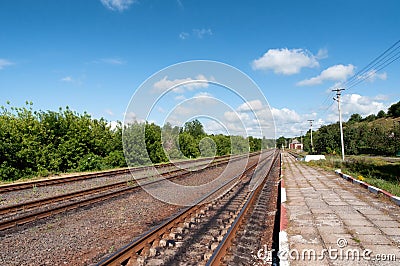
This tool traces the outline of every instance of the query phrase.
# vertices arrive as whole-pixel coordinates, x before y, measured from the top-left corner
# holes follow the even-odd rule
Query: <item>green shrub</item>
[[[75,170],[82,171],[86,171],[101,170],[105,168],[104,165],[103,159],[101,156],[93,154],[94,153],[89,153],[79,160],[77,169]]]

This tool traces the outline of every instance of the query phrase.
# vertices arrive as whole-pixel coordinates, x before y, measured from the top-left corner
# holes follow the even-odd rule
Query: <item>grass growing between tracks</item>
[[[349,174],[354,178],[361,180],[371,185],[387,191],[392,194],[400,197],[400,162],[392,162],[377,158],[352,156],[346,159],[346,161],[342,162],[340,157],[336,156],[326,156],[327,160],[313,161],[305,163],[310,166],[316,166],[331,171],[337,169],[341,169],[343,173]]]

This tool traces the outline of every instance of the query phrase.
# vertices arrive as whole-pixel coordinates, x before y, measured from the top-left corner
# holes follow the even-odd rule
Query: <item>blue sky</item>
[[[103,117],[110,121],[123,120],[126,109],[133,94],[144,81],[158,71],[171,65],[190,60],[212,60],[228,64],[242,71],[257,83],[267,100],[274,116],[278,135],[293,136],[308,129],[307,119],[314,119],[316,126],[337,121],[337,112],[330,88],[352,76],[399,39],[400,19],[398,15],[400,2],[395,0],[367,1],[242,1],[133,0],[41,1],[2,0],[0,6],[0,104],[4,105],[8,99],[15,106],[22,106],[26,100],[33,101],[35,109],[52,110],[67,106],[79,112],[86,111],[96,118]],[[355,111],[364,116],[381,110],[400,100],[400,59],[379,72],[372,74],[370,79],[344,92],[343,99],[344,120]],[[217,91],[199,86],[191,95],[210,95],[224,98]],[[240,102],[232,101],[233,108],[240,114]],[[159,109],[160,114],[175,103],[170,103]],[[181,76],[174,79],[194,78]],[[153,120],[161,124],[156,115]],[[182,94],[181,99],[190,97]]]

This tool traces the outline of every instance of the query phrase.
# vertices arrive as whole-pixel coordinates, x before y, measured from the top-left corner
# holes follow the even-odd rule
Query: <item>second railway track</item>
[[[41,219],[52,216],[56,214],[85,206],[99,202],[125,194],[137,189],[140,187],[135,180],[128,181],[123,181],[101,186],[73,192],[17,204],[0,208],[1,219],[0,222],[0,231]],[[230,160],[239,160],[244,156],[236,156],[232,159],[225,156],[220,158],[209,164],[208,162],[202,163],[206,160],[201,160],[196,162],[195,167],[201,167],[200,172],[210,167],[217,166],[227,163]],[[172,171],[163,173],[162,172],[161,177],[169,179],[184,176],[192,172],[182,169],[176,169]],[[151,184],[158,182],[158,178],[154,175],[142,179],[149,179],[148,183]],[[205,168],[201,168],[206,165],[208,166]],[[71,182],[69,179],[67,182]]]
[[[112,170],[109,171],[99,172],[69,176],[38,180],[24,182],[0,185],[0,193],[3,193],[13,191],[29,189],[46,186],[58,185],[68,183],[84,180],[95,179],[93,178],[109,177],[128,174],[133,173],[144,171],[155,168],[160,169],[171,167],[175,167],[184,166],[189,164],[206,162],[212,160],[209,158],[200,158],[202,159],[173,162],[162,164],[136,167],[132,168]],[[215,158],[218,160],[223,160],[226,158],[230,157],[230,155],[226,155]]]
[[[185,209],[161,225],[145,234],[101,262],[97,265],[205,265],[210,258],[216,265],[228,262],[220,258],[227,258],[234,262],[235,253],[227,254],[238,232],[243,229],[246,220],[251,221],[250,213],[254,211],[255,215],[253,219],[261,219],[261,224],[266,220],[275,220],[275,212],[271,211],[269,216],[257,216],[257,210],[262,207],[268,208],[260,211],[268,214],[269,202],[276,203],[276,193],[270,193],[278,188],[276,186],[279,175],[276,174],[276,170],[279,166],[279,155],[277,151],[272,157],[262,159],[262,167],[250,166],[245,172],[228,180],[225,184],[211,192],[204,198],[211,197],[215,198],[211,202],[200,201],[195,205]],[[272,240],[272,235],[262,231],[265,239]],[[256,184],[256,190],[250,189]],[[273,176],[269,175],[274,172]]]

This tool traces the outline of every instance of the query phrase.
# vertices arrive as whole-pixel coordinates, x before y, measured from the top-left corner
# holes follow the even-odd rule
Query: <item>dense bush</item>
[[[14,180],[35,175],[45,176],[51,173],[74,171],[98,170],[108,168],[126,166],[122,154],[122,145],[121,141],[122,129],[119,125],[115,130],[111,130],[106,120],[102,119],[93,119],[88,113],[78,114],[67,107],[64,111],[61,107],[58,112],[50,111],[33,111],[31,103],[27,103],[25,107],[19,108],[2,106],[0,113],[0,180]]]
[[[173,127],[168,123],[162,127],[152,123],[140,123],[136,122],[124,127],[119,123],[115,129],[111,129],[108,122],[102,118],[94,119],[87,113],[80,114],[71,110],[67,107],[56,112],[52,111],[34,111],[31,103],[27,102],[25,107],[20,108],[10,107],[8,102],[6,107],[2,106],[0,112],[0,180],[12,180],[39,175],[46,176],[52,173],[80,171],[100,170],[127,166],[125,158],[129,161],[129,165],[143,165],[154,163],[166,162],[170,159],[195,158],[201,156],[208,156],[244,153],[244,152],[260,150],[262,145],[272,144],[270,140],[263,140],[251,137],[245,138],[240,136],[208,135],[204,132],[202,125],[197,119],[186,123],[183,128]]]

